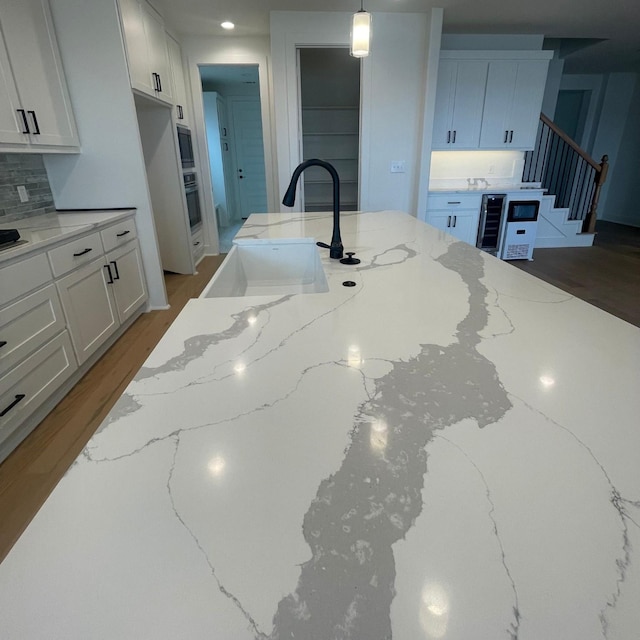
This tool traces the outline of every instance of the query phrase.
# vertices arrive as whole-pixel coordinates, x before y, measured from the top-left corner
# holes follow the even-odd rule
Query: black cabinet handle
[[[152,82],[154,91],[158,91],[157,76],[158,75],[154,72],[152,72]]]
[[[455,214],[453,217],[453,227],[456,227],[457,217]]]
[[[40,131],[38,122],[35,111],[31,110],[27,111],[32,117],[35,129],[36,130],[32,133],[39,135],[41,133]]]
[[[114,267],[115,275],[113,279],[115,280],[119,280],[120,278],[118,269],[116,261],[111,261],[110,264],[112,264]]]
[[[28,121],[25,110],[23,109],[17,109],[17,112],[21,115],[23,123],[23,128],[22,133],[25,134],[29,134],[30,132]]]
[[[452,205],[458,205],[462,203],[459,201],[448,201],[447,204]]]
[[[122,237],[130,233],[130,230],[126,230],[124,231],[116,234],[116,237]]]
[[[108,284],[113,284],[114,282],[113,276],[111,270],[110,265],[104,265],[104,268],[106,268],[108,272],[109,279],[107,283]]]
[[[224,150],[227,151],[228,151],[228,145],[226,141],[224,144]]]
[[[76,253],[73,254],[74,257],[78,257],[86,254],[92,251],[92,248],[85,248],[83,251]]]
[[[509,133],[508,130],[505,130],[505,134],[503,142],[504,143],[506,144],[508,141],[508,137]]]
[[[200,241],[197,241],[193,243],[193,246],[198,246],[200,243]]]
[[[6,341],[0,341],[0,348],[4,347],[7,343]]]
[[[159,92],[163,92],[162,91],[161,77],[160,74],[155,74],[157,75],[158,89]]]
[[[509,139],[509,143],[512,143],[513,137],[513,130],[511,130],[510,133]]]
[[[453,136],[452,141],[455,145],[456,139],[457,130],[453,130]]]
[[[225,127],[223,127],[223,136],[227,137],[225,136],[229,135],[227,133],[227,128]]]
[[[450,129],[447,133],[447,144],[449,144],[451,140],[451,133]]]
[[[18,394],[13,397],[15,398],[12,403],[7,406],[1,413],[0,411],[0,417],[4,417],[10,411],[22,400],[27,396],[24,394]]]
[[[451,225],[451,216],[448,216],[448,220],[447,227],[449,228]]]

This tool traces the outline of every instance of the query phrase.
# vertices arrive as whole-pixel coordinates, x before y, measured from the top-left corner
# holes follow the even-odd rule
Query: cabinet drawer
[[[49,258],[54,276],[58,277],[72,270],[77,267],[93,260],[103,254],[103,250],[99,232],[97,232],[69,242],[48,252]]]
[[[4,440],[70,376],[77,367],[68,333],[64,331],[46,344],[6,375],[0,378],[0,415],[0,433],[0,441]]]
[[[119,246],[120,246],[137,237],[135,222],[133,218],[130,218],[101,231],[102,240],[105,252],[108,252]]]
[[[45,252],[34,256],[0,269],[0,307],[14,299],[27,293],[32,290],[40,287],[48,282],[52,279],[52,274]]]
[[[66,324],[56,287],[53,283],[35,292],[0,311],[0,370],[7,371],[30,353],[45,343],[64,328]]]
[[[482,193],[472,194],[446,193],[430,194],[428,195],[427,210],[443,210],[466,209],[476,209],[479,211],[482,200]]]

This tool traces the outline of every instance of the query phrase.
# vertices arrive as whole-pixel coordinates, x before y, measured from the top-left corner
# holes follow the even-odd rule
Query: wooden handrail
[[[569,136],[542,112],[539,119],[543,122],[553,131],[590,165],[599,173],[601,170],[601,164],[597,162],[587,153]]]

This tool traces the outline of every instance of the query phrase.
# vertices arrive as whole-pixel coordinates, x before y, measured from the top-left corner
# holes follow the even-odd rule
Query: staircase
[[[571,219],[571,212],[568,207],[555,207],[556,195],[543,195],[539,211],[535,248],[581,247],[592,245],[595,233],[582,232],[583,221]]]
[[[545,115],[541,114],[535,150],[526,152],[522,182],[539,182],[548,194],[543,197],[539,213],[536,248],[591,246],[593,242],[599,195],[608,171],[608,158],[605,154],[599,164]]]

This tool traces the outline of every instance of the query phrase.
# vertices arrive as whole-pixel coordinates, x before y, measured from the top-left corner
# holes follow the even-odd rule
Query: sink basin
[[[298,238],[274,241],[266,240],[237,240],[226,258],[201,295],[200,298],[313,293],[323,293],[329,290],[325,274],[314,239],[310,238]]]

